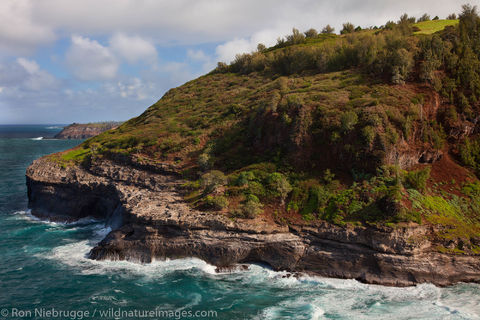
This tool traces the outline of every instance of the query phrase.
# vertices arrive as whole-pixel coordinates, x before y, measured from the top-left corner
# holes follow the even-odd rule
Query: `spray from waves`
[[[191,258],[156,261],[147,264],[143,264],[139,262],[125,261],[114,261],[106,260],[100,261],[88,259],[88,254],[93,247],[109,233],[111,229],[100,224],[84,226],[93,230],[91,239],[71,243],[54,248],[49,255],[43,255],[38,257],[45,258],[59,262],[85,275],[100,274],[122,274],[128,277],[132,275],[155,279],[179,270],[189,270],[196,269],[208,274],[215,274],[215,266],[210,265],[204,261],[196,258]]]
[[[29,140],[43,140],[43,137],[41,136],[39,137],[32,138]]]
[[[54,226],[83,226],[92,224],[96,223],[100,223],[103,221],[90,217],[85,217],[78,220],[69,222],[67,221],[61,222],[63,221],[51,221],[47,219],[37,217],[33,215],[29,209],[28,210],[24,210],[13,212],[13,217],[23,220]]]
[[[65,127],[62,126],[49,126],[45,128],[51,130],[56,129],[61,129]]]
[[[194,277],[210,278],[224,292],[243,290],[265,290],[274,292],[282,299],[260,311],[259,319],[289,318],[294,319],[318,319],[338,315],[342,317],[360,319],[385,319],[386,315],[401,319],[419,318],[424,319],[479,319],[478,291],[466,290],[447,288],[439,288],[431,284],[424,284],[413,287],[399,288],[364,284],[357,281],[307,276],[294,277],[285,272],[277,272],[260,265],[249,265],[248,270],[239,269],[231,273],[216,274],[215,267],[202,260],[195,258],[155,261],[145,264],[128,261],[97,261],[88,259],[87,255],[97,243],[111,231],[100,223],[78,226],[91,231],[88,239],[57,246],[50,251],[37,256],[43,259],[48,259],[66,267],[81,275],[115,275],[127,279],[139,277],[148,282],[157,281],[177,271],[186,271]],[[192,295],[189,307],[201,304],[202,295]],[[464,299],[474,302],[467,304],[460,302]]]

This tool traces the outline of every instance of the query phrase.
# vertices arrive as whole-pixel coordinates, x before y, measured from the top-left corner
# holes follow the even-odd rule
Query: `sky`
[[[453,0],[273,0],[36,0],[0,0],[0,124],[69,123],[75,122],[122,121],[138,115],[155,102],[167,91],[212,70],[219,61],[230,62],[236,54],[255,50],[257,44],[274,45],[277,38],[290,33],[293,26],[303,31],[312,27],[320,30],[327,24],[333,25],[338,33],[343,22],[351,22],[362,27],[379,26],[390,20],[396,21],[402,13],[418,17],[425,13],[443,18],[452,13],[458,13],[465,1]],[[480,0],[468,2],[476,6]]]

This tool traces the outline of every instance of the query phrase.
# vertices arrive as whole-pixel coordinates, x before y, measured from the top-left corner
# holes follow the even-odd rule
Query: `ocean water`
[[[197,315],[199,319],[480,319],[480,284],[459,284],[445,289],[429,284],[406,288],[396,288],[362,284],[356,281],[313,277],[287,278],[283,272],[275,272],[258,265],[251,265],[249,270],[217,275],[212,266],[198,259],[187,259],[160,261],[145,265],[128,262],[90,261],[85,255],[108,231],[102,222],[87,219],[71,224],[50,223],[36,219],[28,214],[24,171],[29,163],[40,156],[72,147],[80,141],[47,140],[34,138],[51,136],[60,129],[55,126],[0,126],[0,319],[75,319],[86,318],[133,319],[144,318],[128,312],[154,311],[151,318],[180,319],[189,314]],[[58,312],[49,317],[44,311]]]

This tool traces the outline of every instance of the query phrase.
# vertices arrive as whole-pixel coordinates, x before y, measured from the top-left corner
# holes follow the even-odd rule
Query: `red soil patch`
[[[453,193],[457,195],[462,195],[456,188],[466,183],[476,180],[473,174],[465,168],[456,163],[451,157],[448,152],[445,152],[443,156],[440,160],[433,163],[431,167],[430,180],[437,183],[442,182],[447,183],[440,185],[440,188],[448,192]],[[456,183],[452,184],[453,180]]]

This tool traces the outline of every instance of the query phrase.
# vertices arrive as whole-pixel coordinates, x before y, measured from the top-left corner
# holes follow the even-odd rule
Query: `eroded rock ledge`
[[[90,252],[91,259],[123,259],[149,262],[153,259],[197,257],[221,268],[227,268],[237,263],[260,262],[270,265],[273,269],[307,273],[326,277],[353,278],[363,282],[394,286],[405,286],[428,282],[443,286],[459,282],[480,282],[480,256],[440,254],[433,249],[437,244],[430,241],[428,236],[432,231],[429,227],[414,225],[396,228],[352,227],[340,227],[325,223],[314,226],[291,225],[285,226],[270,223],[259,218],[252,220],[238,219],[234,221],[221,214],[200,212],[192,209],[184,203],[177,189],[181,182],[173,172],[154,173],[105,161],[93,164],[89,170],[77,167],[62,168],[44,157],[34,162],[26,171],[29,205],[34,215],[53,220],[75,220],[89,216],[105,219],[113,231]]]

